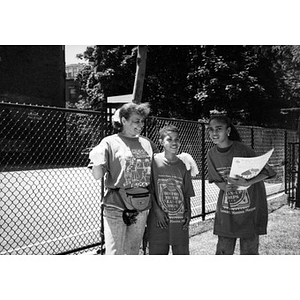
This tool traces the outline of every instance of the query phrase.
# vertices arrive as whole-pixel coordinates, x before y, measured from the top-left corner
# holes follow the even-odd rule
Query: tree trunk
[[[137,56],[136,65],[136,69],[135,80],[133,90],[133,102],[137,104],[141,103],[142,97],[144,80],[145,76],[146,65],[147,53],[147,46],[138,46]]]

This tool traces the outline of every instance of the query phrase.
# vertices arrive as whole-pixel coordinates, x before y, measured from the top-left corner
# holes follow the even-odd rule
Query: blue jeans
[[[258,249],[259,247],[259,237],[257,234],[255,237],[251,238],[240,238],[240,254],[243,255],[258,255],[259,253]],[[216,255],[233,255],[234,253],[237,238],[233,238],[218,236],[218,240],[216,252]]]
[[[142,240],[144,234],[148,211],[144,211],[139,213],[137,217],[137,222],[129,226],[126,226],[123,220],[122,215],[123,212],[120,210],[112,208],[104,208],[104,232],[106,255],[138,255]]]

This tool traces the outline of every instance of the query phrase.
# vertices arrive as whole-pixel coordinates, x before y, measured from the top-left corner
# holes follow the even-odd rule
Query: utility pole
[[[134,84],[133,91],[133,102],[137,104],[141,103],[143,90],[143,86],[145,77],[146,66],[147,52],[147,46],[138,46],[137,54],[136,67],[136,71]]]

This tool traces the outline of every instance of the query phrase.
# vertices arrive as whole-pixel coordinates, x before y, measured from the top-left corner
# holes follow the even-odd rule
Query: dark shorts
[[[149,242],[149,255],[168,255],[170,246],[169,244],[158,244],[151,242]],[[172,254],[175,255],[189,255],[189,244],[184,244],[182,245],[171,245],[172,249]]]

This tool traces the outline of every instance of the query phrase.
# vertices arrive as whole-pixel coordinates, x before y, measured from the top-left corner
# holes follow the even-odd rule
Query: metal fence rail
[[[103,137],[112,133],[111,120],[111,110],[104,109],[100,112],[86,111],[4,103],[0,103],[0,207],[0,254],[44,254],[81,253],[99,246],[100,239],[100,203],[101,187],[99,182],[94,180],[89,169],[87,169],[89,150],[100,142]],[[179,129],[182,143],[180,151],[190,153],[196,161],[200,172],[193,180],[196,196],[192,198],[192,216],[194,221],[200,221],[215,210],[218,189],[207,182],[207,172],[206,153],[212,145],[207,133],[205,124],[197,122],[151,117],[147,119],[144,134],[158,144],[158,130],[167,123],[176,125]],[[268,194],[276,193],[284,190],[287,179],[283,162],[287,160],[287,144],[297,141],[297,133],[292,131],[258,128],[238,127],[245,143],[251,146],[260,154],[274,147],[275,149],[270,161],[278,173],[277,178],[266,184]]]

